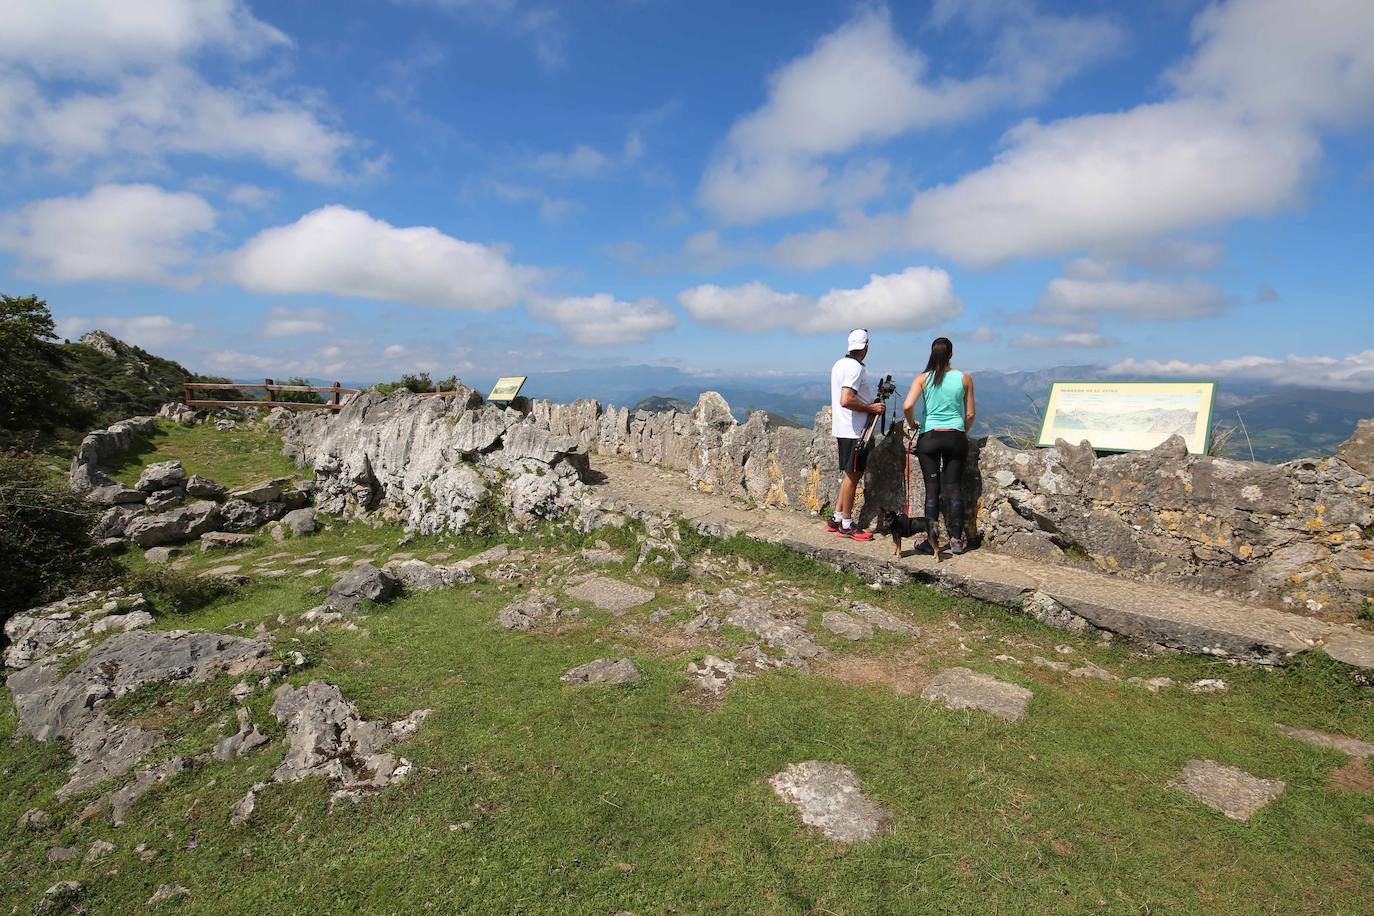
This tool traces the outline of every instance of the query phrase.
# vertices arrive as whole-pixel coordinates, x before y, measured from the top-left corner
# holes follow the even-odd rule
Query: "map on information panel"
[[[1118,382],[1095,381],[1091,382],[1055,382],[1052,386],[1037,445],[1047,448],[1060,438],[1075,444],[1086,440],[1098,451],[1139,451],[1154,448],[1173,435],[1182,435],[1192,454],[1205,454],[1210,446],[1212,413],[1217,384],[1212,381],[1140,381]]]

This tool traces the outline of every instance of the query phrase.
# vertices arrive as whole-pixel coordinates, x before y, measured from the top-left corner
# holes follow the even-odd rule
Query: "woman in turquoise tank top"
[[[933,341],[926,369],[914,379],[904,402],[907,429],[919,433],[914,450],[920,465],[925,485],[924,515],[933,525],[943,511],[951,554],[962,554],[966,549],[966,539],[962,479],[968,449],[967,432],[975,420],[976,410],[972,376],[951,367],[953,344],[948,338],[941,337]],[[934,554],[937,547],[928,540],[915,548],[919,552]],[[921,420],[915,416],[918,404],[921,410]]]

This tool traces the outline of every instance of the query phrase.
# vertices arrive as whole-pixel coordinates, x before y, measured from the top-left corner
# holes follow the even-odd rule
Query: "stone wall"
[[[973,439],[963,484],[970,512],[968,537],[1000,551],[1056,561],[1093,564],[1102,569],[1307,610],[1357,610],[1374,596],[1374,490],[1359,442],[1370,442],[1369,428],[1338,456],[1273,465],[1190,456],[1178,438],[1145,453],[1098,457],[1087,443],[1019,452],[995,440]],[[477,393],[465,390],[458,397],[422,399],[408,393],[362,395],[338,414],[292,415],[286,430],[287,453],[316,470],[318,507],[330,512],[381,510],[424,532],[465,526],[485,493],[498,483],[502,499],[524,517],[595,513],[595,498],[583,487],[589,451],[685,471],[693,487],[763,504],[819,514],[834,498],[839,478],[827,407],[818,413],[813,429],[775,426],[759,411],[740,424],[721,395],[706,391],[690,412],[653,413],[601,407],[594,401],[520,403],[517,409],[484,404]],[[900,422],[877,442],[861,492],[860,522],[881,527],[884,510],[903,508],[907,465]],[[920,473],[910,468],[913,509],[923,502]]]
[[[1066,562],[1091,562],[1102,569],[1311,610],[1356,610],[1374,594],[1374,421],[1366,421],[1336,457],[1276,465],[1189,456],[1181,440],[1172,440],[1149,452],[1099,457],[1087,443],[1019,452],[995,440],[973,439],[963,484],[970,513],[968,536],[1001,551]],[[720,394],[706,392],[690,413],[601,410],[595,402],[534,403],[532,417],[590,450],[687,471],[693,486],[769,505],[818,512],[833,500],[839,478],[827,407],[818,414],[813,430],[772,426],[761,412],[738,424]],[[860,521],[881,526],[883,511],[904,507],[903,477],[908,473],[900,423],[876,444],[861,493]],[[923,497],[921,475],[912,462],[911,505],[918,513]]]

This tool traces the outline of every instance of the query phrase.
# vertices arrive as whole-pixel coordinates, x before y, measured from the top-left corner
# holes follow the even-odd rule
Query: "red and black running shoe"
[[[841,523],[832,516],[826,521],[826,530],[831,533],[837,533],[841,527]]]
[[[863,542],[872,541],[875,536],[871,533],[855,526],[848,529],[841,529],[837,534],[850,539]]]

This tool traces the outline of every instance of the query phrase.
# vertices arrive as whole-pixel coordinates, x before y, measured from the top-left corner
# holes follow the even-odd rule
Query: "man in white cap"
[[[884,412],[882,403],[872,401],[874,393],[863,363],[868,353],[869,337],[866,329],[855,329],[848,334],[847,354],[832,366],[831,382],[832,432],[837,441],[840,470],[844,473],[833,517],[827,521],[827,529],[836,535],[862,541],[873,540],[873,535],[860,529],[854,522],[852,515],[855,493],[865,471],[868,453],[862,442],[863,436],[873,417]]]

